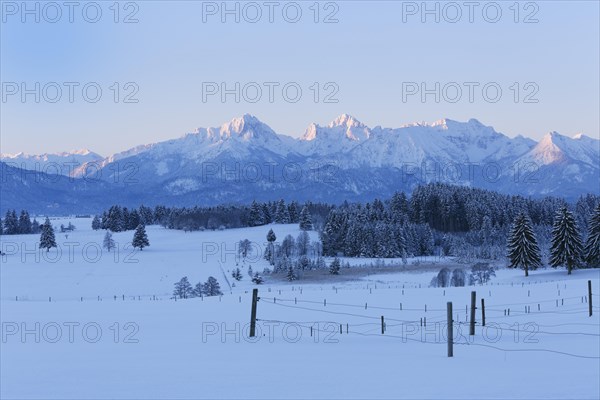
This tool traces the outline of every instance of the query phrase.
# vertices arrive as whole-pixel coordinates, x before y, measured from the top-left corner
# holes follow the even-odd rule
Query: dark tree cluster
[[[162,214],[162,208],[156,207],[154,211],[150,207],[141,206],[137,209],[130,209],[116,205],[109,207],[109,210],[102,213],[101,217],[95,216],[92,222],[92,227],[94,230],[105,229],[115,232],[134,230],[140,225],[150,225],[158,223],[157,218],[161,218]]]
[[[177,298],[183,299],[197,297],[202,297],[219,296],[223,294],[220,288],[218,281],[214,277],[210,276],[205,283],[199,282],[193,287],[186,276],[174,284],[174,289],[173,296]]]
[[[35,234],[40,234],[40,225],[36,219],[31,220],[28,210],[22,210],[18,217],[16,211],[17,210],[7,211],[4,220],[0,219],[0,235]]]
[[[367,204],[346,204],[333,208],[325,220],[321,235],[324,256],[342,255],[352,257],[395,257],[435,255],[454,256],[465,262],[479,259],[500,260],[506,256],[507,240],[514,222],[518,215],[526,215],[531,230],[538,238],[542,263],[550,263],[551,254],[552,226],[558,211],[567,205],[564,200],[552,197],[536,199],[505,195],[481,189],[436,183],[417,187],[409,198],[403,193],[397,193],[390,199],[384,202],[377,199]],[[581,197],[577,203],[570,207],[575,209],[576,221],[591,221],[594,209],[600,202],[599,196],[587,195]],[[589,252],[595,252],[593,244]]]
[[[307,203],[301,206],[296,201],[286,204],[284,200],[272,202],[253,202],[250,206],[242,205],[222,205],[210,207],[172,207],[158,206],[153,209],[143,206],[136,209],[130,209],[116,205],[111,207],[100,215],[93,218],[92,229],[106,229],[116,232],[136,229],[139,224],[146,225],[158,224],[167,228],[188,231],[211,230],[258,226],[273,223],[298,223],[303,230],[310,230],[321,225],[332,206],[319,203]]]
[[[344,205],[331,211],[326,220],[321,236],[324,255],[329,256],[343,255],[349,257],[381,257],[385,258],[402,257],[433,254],[434,248],[434,239],[433,232],[427,224],[414,224],[408,221],[408,203],[405,195],[401,193],[396,195],[386,204],[376,199],[372,203]]]

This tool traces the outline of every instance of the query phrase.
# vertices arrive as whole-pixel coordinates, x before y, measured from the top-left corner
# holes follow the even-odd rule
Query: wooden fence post
[[[592,310],[593,310],[592,303],[592,284],[591,280],[588,280],[588,300],[589,316],[591,317],[593,313]]]
[[[447,302],[447,315],[448,337],[448,341],[447,356],[449,357],[453,357],[453,330],[452,309],[452,302]]]
[[[472,336],[475,335],[475,320],[476,300],[476,292],[472,290],[471,295],[471,299],[470,328],[469,334]]]
[[[482,322],[482,326],[485,326],[485,303],[483,297],[481,300],[481,308]]]
[[[257,309],[258,293],[258,289],[254,288],[256,289],[253,289],[252,301],[251,316],[250,328],[250,332],[249,336],[251,337],[255,337],[256,319]]]

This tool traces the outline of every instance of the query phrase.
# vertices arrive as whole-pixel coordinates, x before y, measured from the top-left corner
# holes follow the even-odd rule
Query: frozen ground
[[[151,247],[135,253],[123,245],[132,239],[132,231],[113,235],[120,246],[117,258],[104,252],[96,263],[96,243],[102,243],[104,232],[89,230],[90,220],[74,219],[77,231],[57,236],[62,252],[52,251],[46,258],[33,251],[37,236],[1,236],[2,250],[7,253],[0,266],[2,339],[0,357],[0,398],[448,398],[600,398],[600,271],[578,270],[569,278],[564,270],[541,270],[524,279],[521,271],[500,270],[490,286],[443,289],[426,288],[436,268],[453,261],[441,260],[436,265],[422,264],[426,272],[421,273],[409,264],[395,272],[389,267],[370,275],[333,282],[283,282],[272,279],[259,287],[258,339],[247,339],[252,284],[247,276],[232,289],[229,271],[238,264],[245,269],[254,259],[237,260],[234,243],[246,238],[262,245],[269,226],[225,231],[186,233],[148,226]],[[173,283],[186,274],[194,285],[212,275],[218,279],[226,295],[217,298],[170,300]],[[469,338],[466,309],[473,289],[486,301],[486,327],[481,326],[481,308],[477,310],[476,335]],[[453,301],[455,326],[454,358],[446,357],[446,304]],[[296,225],[272,225],[279,241],[288,233],[298,236]],[[587,280],[593,284],[594,316],[588,317]],[[252,264],[259,273],[267,265],[262,259]],[[386,333],[381,335],[381,315],[386,321]],[[69,221],[56,219],[55,226]]]

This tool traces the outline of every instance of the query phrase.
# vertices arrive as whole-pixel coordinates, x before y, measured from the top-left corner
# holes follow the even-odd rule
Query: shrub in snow
[[[466,285],[466,275],[465,271],[461,268],[453,269],[450,285],[454,287],[462,287]]]
[[[258,285],[258,284],[262,284],[264,280],[263,279],[258,273],[254,273],[256,274],[252,277],[252,282]]]
[[[472,266],[470,276],[470,284],[484,284],[488,282],[491,278],[496,276],[495,273],[495,269],[487,263],[477,263]]]
[[[248,239],[244,239],[239,242],[238,248],[238,252],[242,257],[244,260],[247,256],[251,249],[251,243]]]
[[[232,277],[237,281],[243,280],[242,279],[242,274],[240,268],[236,268],[232,273]]]
[[[437,283],[436,287],[446,287],[450,286],[451,278],[451,273],[449,269],[445,267],[440,270],[436,278],[437,278]]]

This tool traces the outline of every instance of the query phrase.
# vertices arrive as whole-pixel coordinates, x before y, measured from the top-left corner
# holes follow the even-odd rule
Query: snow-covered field
[[[126,247],[134,232],[115,233],[119,252],[98,254],[105,232],[90,230],[90,219],[71,219],[77,230],[67,235],[56,232],[61,251],[53,249],[46,256],[34,250],[39,236],[1,236],[1,250],[6,253],[0,266],[0,305],[2,328],[0,359],[0,398],[476,398],[600,398],[600,270],[577,270],[569,277],[564,270],[536,270],[526,280],[521,271],[500,270],[489,285],[463,288],[427,288],[435,269],[453,261],[427,260],[418,265],[426,272],[415,271],[414,259],[394,273],[389,267],[348,281],[341,278],[350,271],[343,269],[339,282],[313,280],[288,283],[268,276],[259,289],[257,339],[247,338],[253,285],[245,271],[248,265],[260,273],[268,262],[254,255],[243,261],[238,258],[235,244],[244,238],[263,246],[268,229],[273,228],[279,241],[287,234],[298,235],[297,225],[276,225],[233,230],[186,233],[153,226],[147,228],[151,246],[141,252]],[[220,282],[224,296],[173,301],[173,284],[185,275],[193,285],[213,275]],[[454,358],[446,357],[446,302],[453,302],[455,329]],[[476,336],[470,338],[467,310],[472,290],[477,291]],[[592,280],[594,316],[588,317],[587,280]],[[237,265],[244,269],[244,278],[233,287],[230,272]],[[481,326],[480,298],[485,298],[486,327]],[[353,260],[353,264],[369,263],[374,260]],[[53,220],[55,227],[70,220]],[[387,329],[381,333],[381,316]]]

